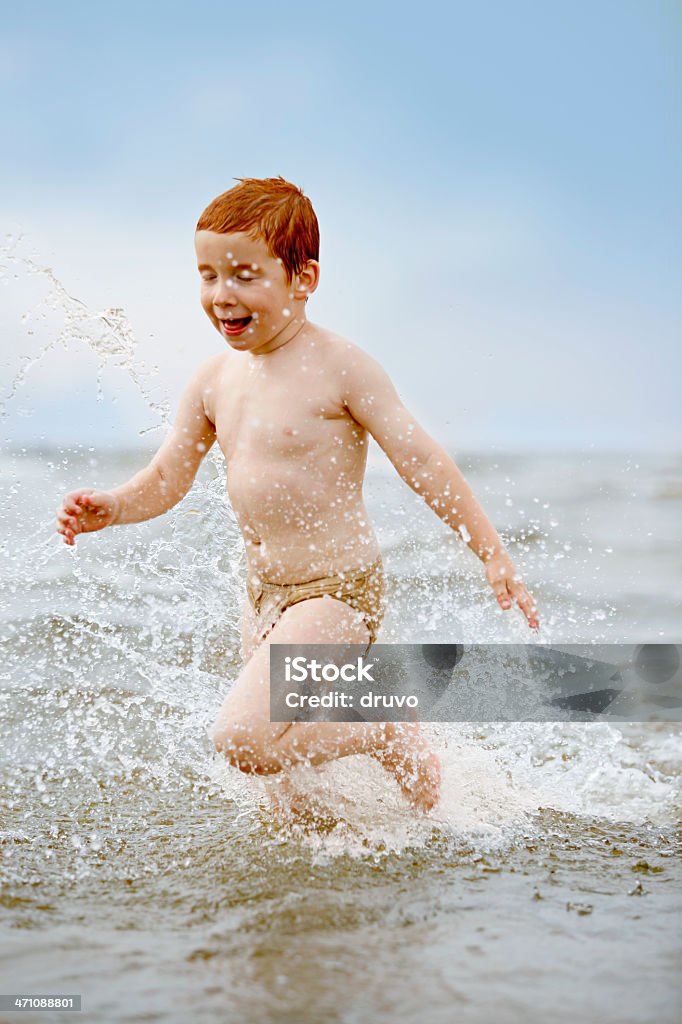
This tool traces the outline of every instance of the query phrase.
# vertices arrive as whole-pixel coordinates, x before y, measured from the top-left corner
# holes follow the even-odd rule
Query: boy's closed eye
[[[241,271],[236,276],[239,281],[250,282],[256,280],[256,275],[247,271]],[[216,275],[211,273],[201,272],[201,278],[203,281],[210,282],[216,280]]]

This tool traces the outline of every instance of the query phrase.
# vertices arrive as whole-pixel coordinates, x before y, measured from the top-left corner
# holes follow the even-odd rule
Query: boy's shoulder
[[[357,369],[369,364],[376,362],[360,345],[349,340],[348,338],[326,328],[322,328],[316,325],[312,325],[315,329],[312,338],[318,348],[321,356],[327,365],[345,374],[352,369]]]
[[[203,408],[204,413],[211,422],[215,423],[216,415],[216,396],[220,393],[224,379],[227,362],[226,358],[229,354],[225,352],[220,352],[205,359],[197,366],[191,374],[187,383],[185,393],[186,399],[191,402],[197,407]]]
[[[221,352],[212,355],[204,360],[196,366],[190,377],[190,383],[200,390],[211,389],[219,380],[228,364],[230,352]]]
[[[395,397],[394,388],[387,373],[378,360],[361,347],[344,336],[327,329],[317,328],[313,336],[318,358],[318,363],[324,375],[328,378],[342,405],[348,408],[360,409],[368,403],[378,408],[384,400],[393,402]]]

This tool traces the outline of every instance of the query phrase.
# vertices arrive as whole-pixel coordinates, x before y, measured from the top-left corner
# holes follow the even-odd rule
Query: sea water
[[[154,521],[80,538],[68,549],[55,532],[54,511],[64,493],[78,485],[113,487],[142,467],[153,450],[51,445],[48,437],[38,446],[5,445],[1,455],[0,665],[0,990],[83,994],[83,1019],[282,1022],[543,1021],[677,1021],[680,1009],[680,843],[682,743],[679,727],[668,723],[459,723],[427,726],[444,767],[443,798],[431,815],[415,815],[377,762],[360,756],[290,773],[282,800],[305,796],[307,815],[274,815],[269,802],[282,780],[244,777],[214,753],[207,730],[240,668],[237,622],[244,589],[244,558],[236,523],[226,497],[222,456],[212,450],[191,492],[173,511]],[[553,454],[453,452],[540,603],[543,643],[680,642],[680,454],[609,454],[593,451]],[[476,558],[407,488],[374,449],[365,494],[387,569],[388,609],[380,638],[383,643],[534,642],[520,614],[499,611]],[[116,359],[157,420],[167,415],[151,396],[123,310],[95,313],[70,297],[52,273],[47,294],[64,321],[60,343],[95,352],[102,365]],[[40,347],[4,387],[7,418],[24,394],[26,374],[42,357]],[[8,272],[47,281],[39,262],[5,259]]]

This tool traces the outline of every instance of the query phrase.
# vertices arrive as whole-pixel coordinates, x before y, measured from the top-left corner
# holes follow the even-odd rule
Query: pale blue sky
[[[236,176],[284,175],[304,187],[316,207],[322,230],[322,281],[309,307],[310,318],[348,335],[383,361],[405,399],[438,437],[457,446],[570,446],[667,447],[680,441],[682,181],[682,12],[674,0],[574,0],[570,2],[370,3],[331,5],[143,3],[30,3],[5,11],[0,52],[3,231],[24,231],[31,245],[70,291],[95,308],[123,306],[136,333],[141,358],[157,367],[155,392],[173,405],[192,366],[224,345],[199,310],[191,241],[197,215]],[[94,362],[77,342],[38,363],[9,409],[9,437],[99,441],[130,443],[152,420],[120,373],[105,374],[105,401],[96,403]],[[38,298],[35,283],[2,289],[2,365],[10,379],[37,342],[20,323],[21,312]]]

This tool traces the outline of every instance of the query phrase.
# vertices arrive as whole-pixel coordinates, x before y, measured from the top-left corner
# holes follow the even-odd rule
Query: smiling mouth
[[[248,327],[252,320],[252,316],[246,316],[248,317],[221,319],[220,323],[222,327],[228,335],[236,335],[241,333]]]

